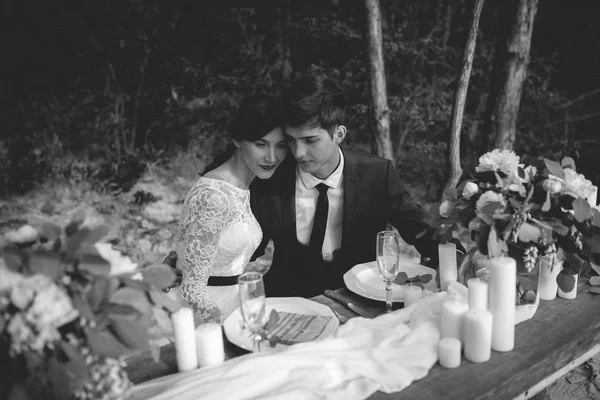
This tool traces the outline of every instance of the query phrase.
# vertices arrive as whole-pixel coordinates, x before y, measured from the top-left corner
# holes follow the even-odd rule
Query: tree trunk
[[[473,18],[467,41],[463,55],[463,59],[453,106],[451,115],[450,136],[448,154],[448,178],[444,190],[445,191],[456,186],[462,174],[462,169],[460,163],[460,145],[461,131],[466,98],[471,71],[478,32],[478,26],[484,0],[475,0]]]
[[[291,5],[289,0],[279,0],[277,3],[276,15],[277,21],[276,37],[275,50],[278,56],[276,64],[281,73],[282,86],[287,86],[291,80],[292,70],[290,44],[291,22]]]
[[[365,0],[367,12],[367,28],[368,50],[369,77],[372,103],[376,127],[375,132],[375,143],[376,153],[380,156],[390,160],[395,161],[393,155],[393,148],[390,133],[390,118],[387,100],[387,94],[385,73],[385,69],[382,46],[383,47],[381,20],[381,13],[379,0]]]
[[[509,28],[507,32],[498,36],[498,41],[492,74],[491,85],[484,125],[482,153],[489,150],[489,143],[493,143],[493,147],[512,150],[516,139],[516,126],[523,84],[525,80],[529,59],[534,20],[537,10],[538,0],[512,0],[504,3],[505,13],[501,20]]]

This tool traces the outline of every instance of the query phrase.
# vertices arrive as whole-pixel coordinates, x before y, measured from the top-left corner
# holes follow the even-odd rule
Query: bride
[[[243,273],[253,253],[262,240],[262,231],[250,208],[250,195],[249,186],[256,176],[261,179],[270,178],[287,153],[287,147],[278,114],[276,99],[263,93],[249,97],[243,101],[234,120],[230,133],[234,147],[233,153],[225,162],[206,173],[198,180],[186,197],[178,227],[177,241],[177,268],[183,271],[181,287],[183,299],[193,307],[197,319],[201,322],[217,322],[221,324],[238,305],[237,276]]]

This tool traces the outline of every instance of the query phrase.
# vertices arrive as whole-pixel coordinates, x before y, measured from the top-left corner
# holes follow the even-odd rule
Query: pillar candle
[[[175,342],[177,367],[180,372],[191,370],[198,367],[198,362],[196,350],[196,344],[194,320],[194,314],[192,309],[187,307],[183,307],[177,311],[172,313],[171,317]]]
[[[218,364],[223,362],[225,357],[224,350],[224,346],[221,326],[216,323],[205,323],[197,327],[195,332],[196,340],[196,348],[198,363],[200,367]]]
[[[470,309],[477,309],[488,310],[488,283],[480,278],[472,278],[467,281],[468,289],[468,301]]]
[[[515,321],[516,279],[516,261],[508,257],[497,257],[490,260],[489,295],[489,309],[493,316],[492,327],[492,349],[497,351],[504,352],[514,349]]]
[[[460,366],[461,360],[461,343],[458,339],[454,338],[442,338],[438,344],[438,353],[439,361],[440,365],[446,368],[455,368]]]
[[[542,256],[540,260],[538,283],[538,291],[540,299],[545,300],[552,300],[556,298],[558,288],[557,279],[558,274],[562,268],[562,264],[559,262],[555,262],[553,267],[551,267],[551,262],[548,257]]]
[[[403,287],[404,305],[405,308],[416,302],[421,299],[422,295],[422,287],[415,285],[408,285]]]
[[[477,363],[482,363],[488,361],[491,355],[492,327],[493,317],[488,310],[474,308],[467,311],[463,318],[464,355],[467,360]]]
[[[457,300],[447,300],[442,305],[440,333],[441,338],[451,337],[457,339],[462,342],[462,319],[464,315],[468,310],[469,307],[467,303]]]
[[[597,202],[597,196],[598,188],[599,187],[593,186],[594,191],[593,192],[587,199],[587,200],[591,207],[595,207]]]
[[[457,268],[456,247],[455,243],[451,243],[439,244],[438,248],[439,260],[439,267],[440,285],[441,291],[446,291],[450,283],[456,281],[458,273]]]
[[[565,299],[575,299],[577,294],[578,276],[577,274],[574,275],[575,281],[574,286],[572,290],[568,292],[563,292],[560,288],[559,286],[558,290],[558,296]]]

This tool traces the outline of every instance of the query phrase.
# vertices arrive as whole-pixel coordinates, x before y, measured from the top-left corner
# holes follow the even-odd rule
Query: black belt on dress
[[[239,275],[234,275],[236,276],[211,276],[209,277],[207,282],[207,286],[230,286],[237,285],[238,283],[238,279]]]

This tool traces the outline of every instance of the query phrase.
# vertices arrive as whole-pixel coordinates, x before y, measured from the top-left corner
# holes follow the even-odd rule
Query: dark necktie
[[[317,202],[313,226],[309,244],[309,248],[314,252],[320,256],[322,255],[322,248],[326,229],[328,214],[329,203],[328,200],[327,191],[329,188],[326,184],[321,183],[316,186],[319,192],[319,196]]]

